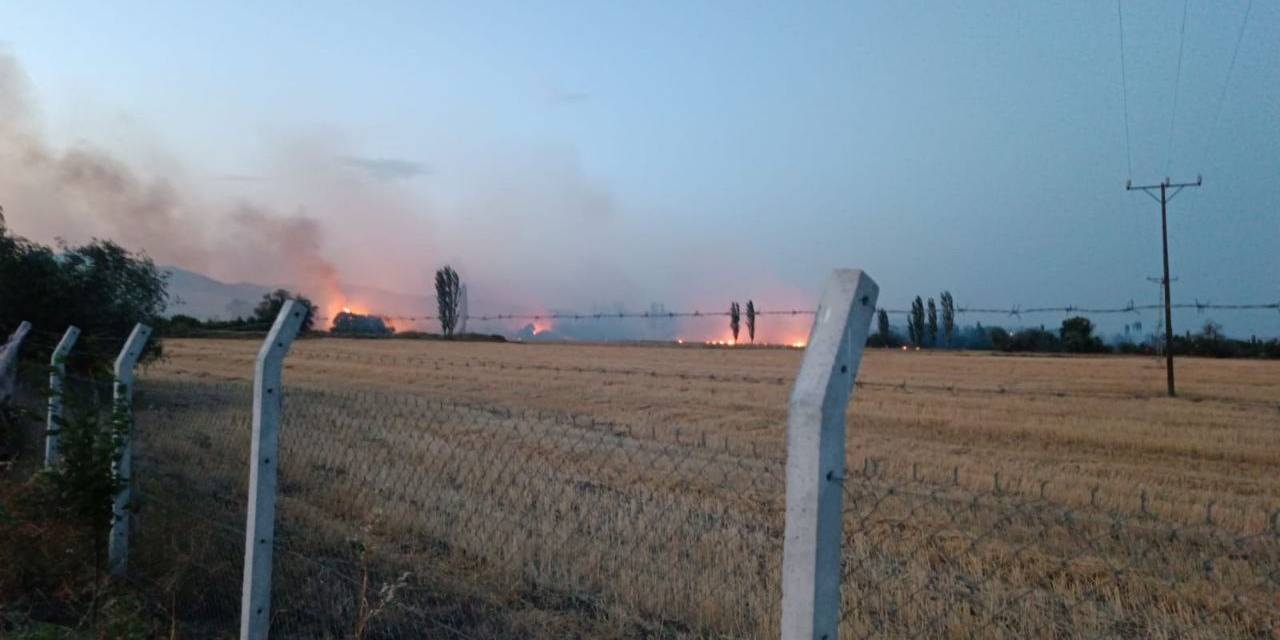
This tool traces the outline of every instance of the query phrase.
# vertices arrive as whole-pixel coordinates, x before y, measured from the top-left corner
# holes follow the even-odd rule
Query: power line
[[[1239,30],[1226,76],[1206,139],[1204,148],[1201,154],[1202,162],[1207,162],[1209,150],[1218,125],[1240,48],[1251,12],[1252,0],[1249,0],[1246,6],[1246,10]]]
[[[1184,0],[1184,6],[1180,30],[1180,36],[1177,69],[1173,98],[1173,105],[1167,148],[1166,165],[1165,174],[1169,173],[1172,156],[1174,135],[1178,103],[1185,36],[1185,32],[1188,4],[1188,0]]]
[[[1124,124],[1128,173],[1128,178],[1132,180],[1132,161],[1129,119],[1127,101],[1127,77],[1125,57],[1124,30],[1121,0],[1117,0],[1117,12],[1119,23],[1121,72],[1122,78],[1122,101],[1124,113]]]

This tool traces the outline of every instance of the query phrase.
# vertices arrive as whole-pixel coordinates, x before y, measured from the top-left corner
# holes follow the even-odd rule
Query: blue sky
[[[163,181],[182,195],[174,216],[208,226],[243,203],[323,224],[318,248],[345,280],[400,290],[426,289],[433,266],[451,260],[493,297],[546,308],[611,304],[717,307],[729,299],[779,300],[773,307],[810,302],[833,266],[864,267],[881,285],[883,305],[904,308],[912,296],[950,288],[961,306],[1112,305],[1159,300],[1147,277],[1159,274],[1158,207],[1123,184],[1205,176],[1205,187],[1180,194],[1170,210],[1175,299],[1243,302],[1280,300],[1280,76],[1280,4],[1254,1],[1224,99],[1220,100],[1247,2],[1189,3],[1178,74],[1182,2],[1123,3],[1130,146],[1126,149],[1117,10],[1115,2],[1025,3],[337,3],[71,3],[10,1],[0,5],[0,43],[20,68],[42,145],[55,151],[87,146],[119,160],[145,184]],[[162,237],[123,231],[118,220],[84,222],[88,208],[7,196],[11,225],[34,236],[125,235],[161,259],[180,263],[191,252],[169,254]],[[224,278],[289,279],[292,271],[226,258],[213,249],[194,267]],[[1280,313],[1213,315],[1232,332],[1280,335]],[[1191,312],[1174,320],[1181,328],[1206,319]]]

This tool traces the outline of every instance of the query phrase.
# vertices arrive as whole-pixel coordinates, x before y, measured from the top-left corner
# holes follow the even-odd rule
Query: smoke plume
[[[106,150],[84,143],[59,149],[41,134],[37,110],[33,104],[28,81],[14,57],[0,52],[0,195],[12,228],[41,242],[59,238],[78,243],[94,237],[110,238],[131,249],[144,251],[162,265],[174,265],[230,281],[250,280],[264,284],[294,287],[324,302],[341,296],[337,267],[325,254],[326,224],[303,211],[285,215],[262,205],[243,201],[225,204],[210,204],[209,197],[166,176],[144,176]]]
[[[649,212],[629,210],[588,176],[573,146],[508,140],[476,129],[431,141],[431,157],[409,160],[367,154],[335,127],[308,125],[257,135],[244,167],[190,167],[164,153],[114,138],[110,147],[83,141],[58,145],[45,131],[28,81],[16,59],[0,50],[0,199],[13,231],[47,244],[60,237],[73,244],[104,237],[149,254],[158,263],[187,269],[224,281],[288,287],[318,302],[323,316],[332,317],[343,305],[365,312],[407,316],[433,314],[433,272],[446,263],[457,269],[468,286],[472,314],[542,313],[549,310],[644,309],[658,303],[672,309],[723,309],[732,298],[804,307],[810,298],[762,275],[767,271],[753,254],[744,254],[725,270],[722,247],[708,247],[716,240],[689,235],[676,226],[657,228],[644,223]],[[690,340],[721,339],[728,326],[704,319],[648,325],[630,321],[592,326],[558,323],[558,334],[577,339],[681,338]],[[772,318],[762,322],[763,341],[788,341],[804,333],[803,320]],[[469,329],[515,334],[520,323],[469,323]],[[164,156],[156,166],[126,158]],[[429,322],[400,327],[439,330]]]

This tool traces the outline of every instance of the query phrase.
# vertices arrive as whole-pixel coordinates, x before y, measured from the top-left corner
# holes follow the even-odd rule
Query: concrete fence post
[[[270,604],[278,459],[278,432],[281,410],[283,361],[300,328],[307,311],[304,304],[287,299],[261,347],[256,360],[249,485],[242,595],[240,636],[241,640],[266,640],[270,630]]]
[[[785,640],[836,640],[838,633],[841,569],[840,555],[845,451],[845,414],[877,301],[879,287],[860,270],[836,270],[825,287],[789,401],[787,433],[786,506],[783,556],[781,637]]]
[[[5,343],[0,346],[0,405],[12,401],[16,393],[17,381],[17,371],[18,357],[23,343],[31,328],[31,324],[23,320]]]
[[[123,577],[127,571],[130,528],[132,516],[132,451],[133,427],[131,423],[125,436],[119,457],[113,465],[113,475],[123,483],[113,502],[113,517],[108,544],[108,573],[116,577]],[[134,368],[151,334],[151,328],[138,322],[132,331],[118,356],[114,366],[114,383],[112,413],[112,428],[117,417],[123,417],[132,422],[132,400],[134,381]]]
[[[79,330],[76,326],[68,326],[62,338],[55,348],[50,360],[49,393],[46,424],[46,442],[44,463],[46,468],[53,468],[60,461],[59,444],[59,433],[62,427],[63,403],[63,389],[65,373],[65,361],[69,352],[77,341]]]

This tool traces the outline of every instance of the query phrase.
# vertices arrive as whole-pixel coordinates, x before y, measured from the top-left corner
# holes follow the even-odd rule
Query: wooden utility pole
[[[1163,257],[1163,290],[1165,321],[1165,347],[1167,378],[1167,390],[1170,397],[1176,396],[1174,372],[1171,314],[1170,278],[1167,227],[1167,203],[1184,188],[1201,186],[1202,178],[1199,175],[1194,183],[1171,183],[1168,178],[1157,185],[1133,186],[1131,181],[1126,182],[1126,190],[1140,190],[1158,201],[1161,207],[1161,226]],[[1158,199],[1152,192],[1159,189]]]

